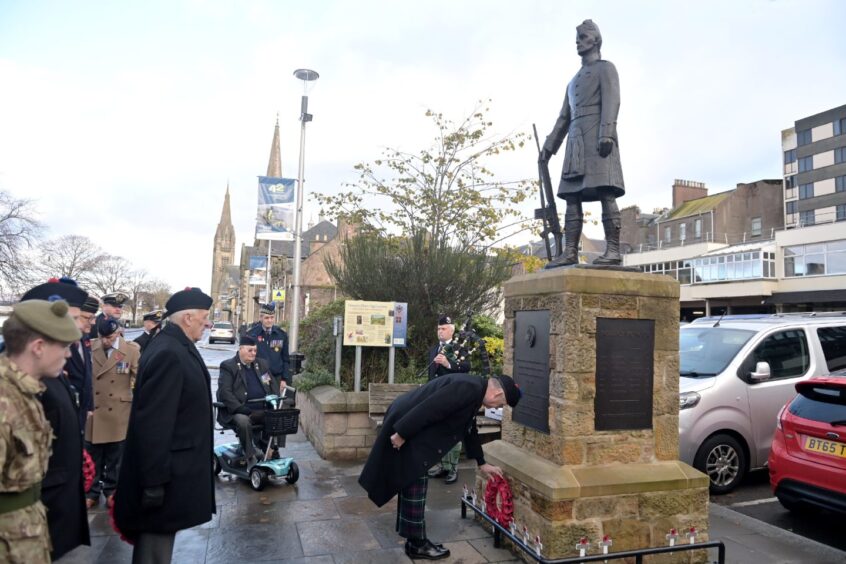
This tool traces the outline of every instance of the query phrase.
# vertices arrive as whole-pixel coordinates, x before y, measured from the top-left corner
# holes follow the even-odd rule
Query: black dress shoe
[[[452,484],[456,482],[457,480],[457,470],[455,469],[451,469],[447,474],[445,478],[445,483],[448,484]]]
[[[438,464],[429,470],[427,474],[431,478],[439,478],[447,476],[448,472],[442,465]]]
[[[424,544],[418,547],[414,546],[409,540],[405,544],[405,552],[408,557],[414,559],[421,559],[436,560],[445,558],[450,555],[450,551],[441,545],[436,545],[427,539]]]

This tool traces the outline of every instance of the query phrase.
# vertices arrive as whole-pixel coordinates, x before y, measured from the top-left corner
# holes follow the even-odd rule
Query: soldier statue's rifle
[[[535,210],[535,219],[540,219],[544,222],[541,234],[544,240],[548,260],[552,261],[563,253],[563,236],[558,215],[547,162],[543,162],[539,159],[538,163],[540,186],[540,197],[541,207]],[[534,135],[539,155],[542,153],[535,124],[533,124]],[[553,242],[555,247],[553,252]]]

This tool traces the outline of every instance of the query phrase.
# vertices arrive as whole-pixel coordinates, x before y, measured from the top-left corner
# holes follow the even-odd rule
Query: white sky
[[[816,0],[664,2],[599,1],[595,2],[524,1],[324,2],[173,0],[114,2],[0,0],[0,189],[35,200],[49,238],[71,233],[89,236],[101,246],[179,288],[189,284],[209,288],[213,237],[228,179],[238,246],[253,239],[257,175],[265,174],[276,113],[280,114],[284,176],[296,177],[299,140],[299,98],[303,86],[291,74],[298,67],[314,68],[322,75],[310,92],[310,110],[315,116],[306,133],[306,191],[330,192],[355,179],[353,164],[377,158],[385,145],[414,150],[429,144],[434,133],[423,113],[428,107],[459,120],[480,98],[492,98],[495,131],[530,130],[534,121],[544,138],[558,115],[566,84],[580,65],[574,48],[575,26],[588,17],[597,22],[603,34],[603,57],[615,63],[621,77],[622,103],[618,128],[627,193],[619,205],[638,205],[645,211],[669,205],[673,178],[705,181],[712,193],[735,187],[736,183],[781,176],[780,131],[798,119],[846,103],[846,2]],[[533,146],[494,163],[503,181],[535,176],[537,155]],[[304,225],[318,213],[307,197]],[[559,174],[561,154],[550,165],[554,178]]]

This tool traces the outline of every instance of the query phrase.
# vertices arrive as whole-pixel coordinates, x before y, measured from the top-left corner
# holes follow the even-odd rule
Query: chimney
[[[709,194],[705,184],[706,183],[680,179],[675,179],[672,188],[672,207],[674,209],[688,201],[705,197]]]

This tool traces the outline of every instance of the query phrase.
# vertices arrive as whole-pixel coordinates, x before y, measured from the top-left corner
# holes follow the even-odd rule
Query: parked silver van
[[[693,323],[680,328],[680,396],[679,437],[680,459],[710,476],[712,493],[727,493],[738,485],[748,470],[766,465],[779,410],[795,394],[795,382],[846,367],[846,314],[828,314],[787,314],[754,319],[727,319],[706,323]]]

